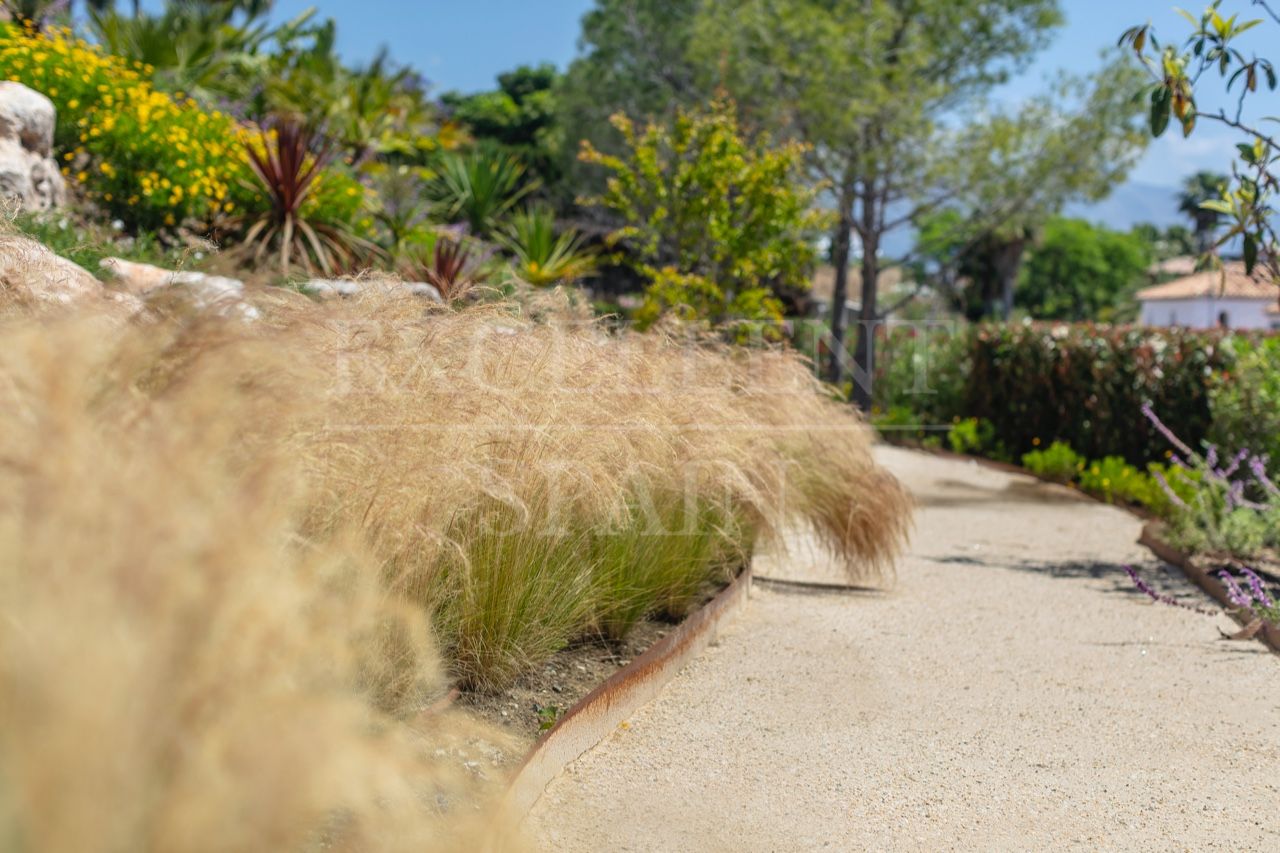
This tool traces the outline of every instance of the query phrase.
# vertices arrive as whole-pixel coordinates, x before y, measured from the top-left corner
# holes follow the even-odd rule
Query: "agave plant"
[[[270,252],[278,253],[281,272],[287,276],[295,259],[309,274],[318,270],[327,275],[349,265],[363,252],[374,250],[372,244],[352,233],[344,224],[313,221],[304,215],[304,205],[318,177],[333,159],[333,147],[295,120],[278,121],[273,133],[261,130],[259,144],[248,143],[246,147],[252,168],[269,203],[269,208],[247,227],[243,243],[258,263]]]
[[[474,286],[484,282],[480,261],[473,253],[471,248],[450,236],[438,235],[431,246],[407,251],[407,261],[401,265],[400,272],[407,279],[427,282],[436,288],[445,302],[451,302],[462,296]]]
[[[541,287],[570,282],[590,274],[597,267],[595,252],[582,247],[583,236],[572,229],[557,234],[554,214],[549,208],[538,206],[516,213],[496,239],[514,255],[513,267],[517,276],[530,284]]]
[[[433,196],[452,223],[465,224],[473,235],[483,237],[493,233],[499,220],[525,196],[536,188],[538,182],[525,180],[525,167],[512,155],[486,149],[477,149],[467,154],[448,153],[441,160],[437,178],[431,188]]]

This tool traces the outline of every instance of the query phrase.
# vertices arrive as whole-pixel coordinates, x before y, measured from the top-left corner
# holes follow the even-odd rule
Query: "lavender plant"
[[[1163,423],[1149,404],[1143,406],[1142,413],[1173,448],[1170,467],[1165,471],[1153,470],[1153,475],[1169,502],[1168,519],[1174,544],[1187,550],[1226,552],[1239,557],[1254,557],[1266,549],[1280,547],[1280,490],[1267,473],[1268,457],[1245,448],[1233,454],[1223,454],[1216,445],[1206,444],[1203,453],[1196,452]]]
[[[1240,570],[1244,584],[1226,569],[1220,570],[1218,576],[1225,586],[1229,598],[1234,606],[1276,627],[1280,627],[1280,603],[1269,591],[1263,579],[1254,570],[1242,566]]]

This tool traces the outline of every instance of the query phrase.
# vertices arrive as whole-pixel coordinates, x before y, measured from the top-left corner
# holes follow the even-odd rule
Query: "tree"
[[[1065,74],[1046,94],[1019,105],[1016,110],[996,112],[980,118],[956,133],[947,146],[953,152],[956,198],[949,203],[964,210],[960,228],[969,235],[965,256],[974,282],[980,289],[980,300],[969,299],[969,307],[980,305],[978,316],[1011,316],[1023,257],[1045,223],[1058,214],[1068,202],[1100,200],[1121,183],[1145,146],[1141,112],[1131,96],[1139,73],[1122,59],[1108,63],[1088,79]]]
[[[1204,203],[1220,199],[1229,181],[1228,176],[1208,171],[1200,171],[1188,177],[1183,183],[1179,196],[1179,211],[1192,219],[1198,254],[1203,254],[1211,250],[1214,242],[1213,236],[1221,217],[1220,212],[1203,207]]]
[[[1249,7],[1260,9],[1265,17],[1241,19],[1239,13],[1223,16],[1223,0],[1215,0],[1198,19],[1189,13],[1181,12],[1192,28],[1180,44],[1162,44],[1150,23],[1129,28],[1121,35],[1119,43],[1130,48],[1150,73],[1150,84],[1143,90],[1150,102],[1150,126],[1153,136],[1161,136],[1174,118],[1188,137],[1205,121],[1231,128],[1242,136],[1230,183],[1221,188],[1218,197],[1200,202],[1199,207],[1224,217],[1227,227],[1216,235],[1211,251],[1239,238],[1247,270],[1251,273],[1261,263],[1272,277],[1280,281],[1280,243],[1275,228],[1275,194],[1280,185],[1280,140],[1265,129],[1268,117],[1255,117],[1245,111],[1262,85],[1274,91],[1280,81],[1273,63],[1268,57],[1242,52],[1238,39],[1249,30],[1269,24],[1280,27],[1280,12],[1270,0],[1252,0]],[[1196,96],[1205,78],[1216,75],[1236,103],[1233,111],[1221,108],[1215,112],[1202,109]]]
[[[453,92],[444,94],[440,100],[452,116],[477,141],[499,147],[517,156],[544,187],[557,187],[562,176],[560,157],[561,142],[556,112],[556,92],[561,76],[551,63],[538,66],[522,66],[499,75],[497,90],[470,95]]]
[[[1108,319],[1118,300],[1137,284],[1145,281],[1145,271],[1151,259],[1148,246],[1139,235],[1121,233],[1091,224],[1083,220],[1058,217],[1048,222],[1040,239],[1030,254],[1018,292],[1018,303],[1035,318],[1077,321]]]
[[[605,193],[594,202],[614,212],[626,225],[610,238],[628,248],[633,265],[649,282],[646,301],[637,319],[644,325],[669,311],[716,326],[735,324],[774,330],[781,319],[781,306],[776,295],[781,287],[804,287],[816,254],[810,238],[823,223],[812,207],[814,192],[801,186],[803,149],[797,142],[771,148],[767,138],[745,141],[733,105],[719,100],[705,113],[679,112],[670,126],[652,122],[642,129],[621,113],[612,120],[626,147],[622,155],[605,154],[584,140],[583,161],[604,167],[609,173]]]
[[[857,235],[861,258],[862,300],[855,358],[854,400],[864,408],[870,405],[875,327],[881,320],[876,300],[884,236],[950,197],[947,154],[937,146],[942,116],[954,116],[1031,55],[1061,18],[1056,0],[987,0],[978,3],[949,0],[741,0],[705,4],[696,23],[695,54],[746,107],[764,120],[780,122],[810,146],[809,164],[814,176],[829,182],[837,218],[832,237],[836,276],[831,327],[831,379],[840,378],[844,353],[843,307],[847,291],[851,235]]]
[[[678,108],[705,105],[711,92],[701,84],[702,73],[690,58],[693,24],[702,0],[597,0],[595,8],[584,15],[578,44],[581,55],[569,65],[556,97],[557,120],[563,134],[563,170],[573,185],[599,192],[599,170],[585,169],[576,159],[580,140],[586,140],[603,153],[622,153],[623,143],[609,119],[619,112],[640,123],[651,120],[670,121]]]

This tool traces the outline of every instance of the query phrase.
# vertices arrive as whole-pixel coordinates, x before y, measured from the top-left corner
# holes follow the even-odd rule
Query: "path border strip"
[[[1247,624],[1249,620],[1241,614],[1230,598],[1224,584],[1213,574],[1211,570],[1193,557],[1180,551],[1165,541],[1159,534],[1159,525],[1155,522],[1147,522],[1143,527],[1139,543],[1147,547],[1157,558],[1177,567],[1193,582],[1213,598],[1242,626]],[[1264,621],[1256,637],[1273,652],[1280,653],[1280,630]]]
[[[715,640],[722,625],[739,613],[747,602],[753,578],[749,565],[723,590],[646,651],[595,688],[567,711],[533,746],[509,783],[504,798],[504,806],[517,822],[522,821],[544,792],[548,784],[572,762],[603,741],[629,716],[652,699],[694,658]]]

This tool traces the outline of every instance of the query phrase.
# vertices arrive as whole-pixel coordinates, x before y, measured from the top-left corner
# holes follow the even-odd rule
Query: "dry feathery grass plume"
[[[474,690],[498,689],[584,633],[619,636],[647,613],[683,613],[707,584],[740,566],[760,539],[806,524],[842,556],[852,578],[883,581],[909,525],[909,501],[899,483],[872,462],[868,429],[847,408],[825,398],[803,361],[785,351],[736,349],[670,334],[611,334],[555,296],[453,309],[380,288],[364,297],[320,305],[287,290],[255,293],[258,322],[191,313],[190,306],[152,301],[144,317],[0,309],[0,669],[0,837],[6,848],[36,850],[467,849],[485,812],[485,786],[456,771],[457,725],[439,717],[413,727],[404,722],[452,682]]]
[[[387,593],[363,536],[335,529],[327,539],[302,538],[297,522],[309,498],[289,418],[315,407],[320,383],[268,339],[225,322],[156,323],[132,327],[97,316],[32,321],[12,316],[0,321],[0,632],[0,848],[21,851],[210,850],[475,850],[486,790],[436,750],[458,734],[444,716],[411,728],[400,718],[443,687],[443,671],[423,612]]]

